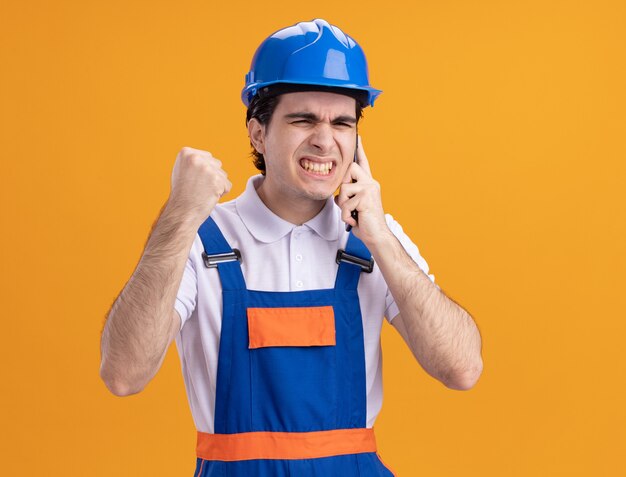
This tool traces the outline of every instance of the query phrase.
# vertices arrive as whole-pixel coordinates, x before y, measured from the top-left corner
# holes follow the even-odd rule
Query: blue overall
[[[299,433],[345,429],[366,428],[366,392],[363,329],[357,287],[361,271],[358,265],[340,262],[334,288],[293,292],[272,292],[247,289],[239,261],[231,261],[217,264],[222,287],[223,309],[217,375],[214,434],[231,434],[261,431]],[[377,452],[361,452],[352,454],[300,459],[252,459],[233,461],[198,459],[194,477],[237,477],[338,476],[347,477],[394,476],[379,460]],[[333,306],[336,344],[332,346],[273,346],[249,349],[247,308],[281,308]],[[213,219],[209,218],[198,231],[207,255],[233,252]],[[346,246],[346,253],[368,259],[372,256],[363,243],[351,233]]]

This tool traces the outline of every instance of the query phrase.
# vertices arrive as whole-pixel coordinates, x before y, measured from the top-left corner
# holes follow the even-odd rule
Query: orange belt
[[[234,461],[256,459],[298,459],[315,458],[377,451],[373,429],[367,428],[356,428],[309,432],[253,432],[230,434],[213,434],[198,432],[197,439],[197,457],[207,460],[228,461]]]

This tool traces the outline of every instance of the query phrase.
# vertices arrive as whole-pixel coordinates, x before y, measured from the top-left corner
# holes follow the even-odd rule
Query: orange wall
[[[626,3],[620,0],[587,2],[549,1],[285,2],[88,2],[54,1],[4,1],[0,7],[0,149],[2,156],[0,260],[4,337],[0,351],[2,421],[0,474],[5,475],[192,476],[196,436],[184,392],[176,351],[172,348],[160,373],[142,394],[124,399],[112,397],[99,379],[99,337],[105,314],[137,263],[151,225],[168,194],[171,167],[182,145],[206,149],[222,160],[234,186],[229,199],[241,192],[252,169],[239,94],[254,50],[268,33],[297,21],[323,17],[340,26],[360,42],[368,54],[372,83],[385,91],[366,118],[361,131],[372,170],[382,186],[385,209],[396,217],[420,248],[440,286],[475,317],[483,337],[484,374],[470,392],[451,391],[424,373],[390,326],[384,326],[385,402],[376,430],[383,459],[401,476],[626,476],[625,355],[625,264]]]

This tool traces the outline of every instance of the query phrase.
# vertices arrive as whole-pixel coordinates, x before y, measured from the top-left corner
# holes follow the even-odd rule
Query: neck
[[[283,194],[278,193],[270,188],[265,186],[267,179],[266,177],[257,189],[257,193],[262,202],[275,214],[286,221],[296,225],[301,225],[316,216],[322,210],[326,203],[325,199],[321,200],[317,200],[302,198],[298,199],[291,197],[287,197]]]

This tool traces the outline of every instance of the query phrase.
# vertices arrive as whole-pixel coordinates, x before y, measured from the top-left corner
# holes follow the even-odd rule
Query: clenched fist
[[[172,171],[170,196],[168,200],[168,206],[184,215],[189,219],[201,223],[208,217],[216,204],[222,196],[230,191],[232,184],[228,179],[220,161],[212,156],[209,152],[184,146],[178,154]]]

